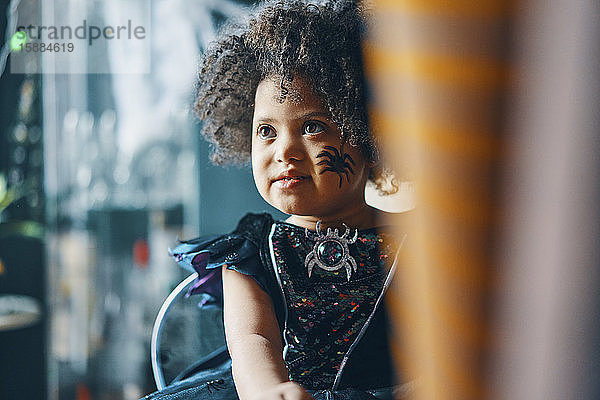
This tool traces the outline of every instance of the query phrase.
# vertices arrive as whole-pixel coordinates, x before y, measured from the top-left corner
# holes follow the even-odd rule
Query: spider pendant
[[[347,279],[349,282],[352,271],[356,272],[357,268],[357,264],[354,258],[350,254],[348,244],[352,244],[356,242],[358,235],[358,230],[355,230],[353,237],[348,237],[350,230],[347,225],[343,224],[347,230],[340,236],[338,229],[334,229],[328,228],[325,235],[320,229],[321,220],[316,223],[316,236],[306,228],[305,232],[306,236],[316,241],[312,251],[308,253],[305,259],[305,265],[310,278],[315,264],[325,271],[336,271],[344,267],[347,274]]]
[[[317,163],[317,165],[322,165],[327,166],[319,173],[322,174],[325,172],[333,172],[338,174],[339,180],[339,188],[341,188],[343,180],[342,178],[343,174],[345,175],[348,183],[349,183],[349,176],[348,172],[354,174],[352,167],[355,163],[350,155],[343,152],[343,144],[339,150],[332,146],[325,146],[323,151],[318,154],[316,158],[325,157],[325,158]]]

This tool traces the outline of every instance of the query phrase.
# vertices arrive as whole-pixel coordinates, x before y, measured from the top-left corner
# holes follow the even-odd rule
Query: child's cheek
[[[252,152],[251,156],[252,172],[253,177],[255,185],[262,198],[268,201],[267,197],[268,186],[270,182],[268,172],[268,166],[263,157]]]

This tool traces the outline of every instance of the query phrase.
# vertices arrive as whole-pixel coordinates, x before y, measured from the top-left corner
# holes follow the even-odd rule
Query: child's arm
[[[224,320],[227,343],[232,360],[232,372],[240,400],[257,399],[286,399],[302,400],[311,398],[299,385],[289,382],[287,370],[282,355],[281,335],[271,299],[252,278],[241,273],[223,268],[223,278]]]

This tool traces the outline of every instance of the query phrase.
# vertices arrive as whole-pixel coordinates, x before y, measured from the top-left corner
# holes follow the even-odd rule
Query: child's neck
[[[314,216],[292,215],[286,220],[286,222],[306,228],[314,230],[316,225],[317,221],[321,221],[321,228],[342,228],[344,223],[351,228],[365,229],[377,226],[379,210],[369,206],[367,204],[363,204],[359,207],[354,209],[328,216]]]

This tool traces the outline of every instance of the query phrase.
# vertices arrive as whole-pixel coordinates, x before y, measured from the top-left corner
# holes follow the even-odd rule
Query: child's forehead
[[[288,77],[283,77],[279,75],[271,75],[263,79],[258,85],[256,95],[263,98],[268,97],[272,100],[278,103],[289,102],[293,104],[303,104],[326,108],[326,104],[314,88],[313,82],[307,77],[303,75],[298,74]]]

